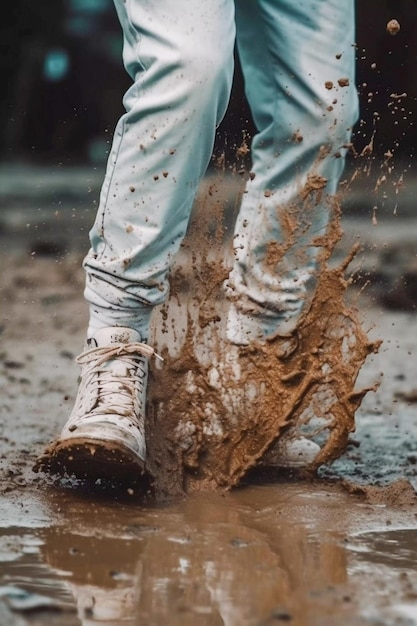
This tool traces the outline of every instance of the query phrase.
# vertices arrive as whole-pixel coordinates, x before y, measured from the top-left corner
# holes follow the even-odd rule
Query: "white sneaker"
[[[282,434],[271,448],[265,453],[260,462],[260,465],[268,467],[287,468],[301,469],[306,468],[312,464],[321,450],[320,446],[313,441],[307,438],[288,431]]]
[[[148,368],[148,358],[155,354],[154,349],[142,342],[139,334],[134,329],[119,327],[109,327],[97,331],[93,337],[87,340],[86,350],[76,360],[81,366],[81,380],[74,408],[58,440],[51,444],[37,463],[37,469],[42,468],[61,474],[74,474],[79,477],[98,478],[133,478],[144,471],[146,451],[145,436],[145,409]]]

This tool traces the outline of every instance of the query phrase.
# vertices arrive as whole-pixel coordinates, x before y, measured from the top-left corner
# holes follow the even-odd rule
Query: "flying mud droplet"
[[[292,137],[292,141],[295,143],[301,143],[303,140],[303,136],[298,129],[293,135]]]
[[[393,36],[397,35],[400,30],[401,27],[399,22],[395,19],[392,19],[387,23],[386,30],[391,36]]]
[[[343,78],[338,79],[338,81],[337,81],[340,87],[347,87],[350,85],[350,81],[349,78],[345,77],[341,77]]]
[[[236,149],[236,156],[241,158],[246,156],[250,151],[250,149],[248,143],[248,139],[247,134],[244,130],[243,133],[242,141],[241,145]]]

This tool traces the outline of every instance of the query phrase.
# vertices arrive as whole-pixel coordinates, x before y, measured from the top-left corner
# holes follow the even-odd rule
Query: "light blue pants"
[[[351,130],[357,116],[357,97],[354,82],[354,0],[114,0],[124,34],[124,64],[134,83],[124,96],[125,113],[116,127],[96,220],[90,234],[91,248],[84,262],[87,275],[85,295],[90,304],[90,334],[103,326],[124,325],[134,327],[146,337],[152,308],[167,298],[169,267],[184,237],[197,188],[211,157],[216,127],[220,123],[228,104],[233,72],[233,50],[236,36],[248,98],[258,132],[252,143],[253,176],[247,185],[236,227],[234,265],[226,289],[242,312],[265,313],[283,322],[301,310],[306,284],[313,274],[318,238],[324,231],[330,215],[328,197],[336,191]],[[317,205],[301,192],[309,176],[328,181]],[[301,218],[306,210],[305,227],[295,228],[292,220]],[[285,246],[286,254],[276,263],[274,254]]]

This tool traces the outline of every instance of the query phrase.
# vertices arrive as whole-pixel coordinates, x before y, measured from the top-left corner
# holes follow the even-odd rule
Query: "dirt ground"
[[[0,260],[2,288],[0,374],[0,626],[95,624],[149,626],[178,625],[271,626],[287,622],[297,626],[360,625],[417,625],[417,402],[416,219],[413,215],[414,184],[405,188],[396,211],[388,201],[373,221],[367,191],[358,187],[346,201],[345,237],[335,257],[342,258],[359,236],[362,247],[353,264],[356,283],[349,296],[357,300],[360,287],[370,282],[358,299],[363,323],[371,338],[384,340],[379,353],[369,356],[360,374],[359,387],[381,382],[378,389],[366,396],[356,416],[357,429],[345,454],[313,478],[262,471],[252,471],[238,488],[226,493],[201,493],[155,501],[151,494],[113,486],[77,484],[70,479],[58,483],[31,470],[35,459],[64,423],[74,399],[78,371],[73,361],[83,345],[87,310],[82,299],[83,275],[80,267],[102,172],[3,167],[0,171],[1,206],[0,223]],[[216,186],[219,201],[234,207],[239,183],[227,177]],[[204,197],[212,182],[207,179],[200,193]]]

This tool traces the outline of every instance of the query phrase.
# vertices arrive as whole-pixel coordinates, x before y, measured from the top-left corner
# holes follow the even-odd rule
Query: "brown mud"
[[[315,238],[314,243],[319,248],[318,275],[310,301],[290,339],[276,336],[265,342],[238,349],[236,360],[230,363],[230,345],[224,338],[224,323],[227,307],[221,286],[229,271],[222,260],[230,258],[231,238],[224,235],[224,206],[220,206],[207,195],[192,222],[181,258],[173,272],[174,289],[169,302],[157,319],[154,346],[164,357],[163,365],[155,364],[151,385],[147,428],[149,466],[159,492],[172,494],[184,491],[226,489],[236,486],[249,470],[263,460],[283,431],[290,429],[321,439],[321,451],[307,470],[312,471],[340,456],[347,447],[350,433],[355,429],[355,413],[368,389],[357,389],[355,385],[360,369],[368,355],[378,349],[378,343],[369,339],[362,328],[358,312],[352,302],[346,304],[347,274],[355,249],[336,267],[329,266],[333,251],[342,236],[340,206],[336,197],[326,199],[331,219],[325,235]],[[300,201],[294,209],[285,213],[286,238],[279,249],[275,246],[273,263],[267,252],[267,259],[275,268],[311,226],[307,218],[317,202],[321,202],[325,180],[312,175],[300,192]],[[191,269],[189,293],[184,293],[182,282],[187,267]],[[234,374],[237,365],[241,373],[237,380]],[[289,340],[293,345],[289,352],[286,348]]]
[[[319,468],[318,475],[306,477],[268,469],[248,471],[239,487],[227,492],[198,493],[155,501],[149,494],[115,485],[73,483],[69,478],[56,484],[46,475],[32,473],[33,462],[65,422],[75,396],[77,371],[74,361],[83,344],[87,312],[82,297],[83,275],[79,265],[92,214],[86,194],[76,206],[49,206],[46,197],[34,197],[32,183],[29,198],[15,197],[4,203],[1,226],[2,322],[0,427],[0,626],[90,626],[94,624],[149,626],[183,625],[268,626],[290,622],[299,626],[357,626],[416,626],[417,447],[416,358],[417,319],[414,310],[384,310],[380,303],[400,286],[411,301],[411,286],[400,281],[404,266],[412,276],[415,241],[414,193],[410,198],[410,210],[396,216],[382,212],[373,226],[369,210],[343,220],[344,239],[328,272],[330,294],[344,300],[339,328],[365,329],[363,346],[384,340],[378,353],[370,353],[358,375],[341,358],[339,373],[346,372],[348,387],[360,391],[380,382],[378,389],[365,395],[356,413],[356,432],[337,434],[343,444],[349,433],[348,447],[340,458]],[[179,350],[187,338],[189,318],[209,337],[215,311],[209,309],[205,319],[199,319],[195,308],[180,305],[173,299]],[[182,249],[174,289],[187,300],[191,284],[200,281],[199,294],[209,295],[210,274],[195,275],[185,262],[188,250]],[[202,197],[211,186],[213,202],[234,207],[237,191],[233,178],[214,188],[208,179]],[[345,262],[359,233],[363,245],[352,262],[356,285],[350,279]],[[358,312],[351,318],[350,302],[356,303],[363,284],[374,276],[379,280],[360,295]],[[87,181],[70,174],[67,187],[87,189]],[[306,327],[301,341],[309,348],[311,327]],[[185,486],[192,488],[196,479],[189,467]],[[17,180],[30,180],[31,171],[19,172]],[[211,249],[205,258],[210,264],[217,252]],[[167,334],[173,333],[169,316],[165,318]],[[180,353],[166,355],[174,364]],[[401,258],[389,252],[402,248]],[[404,260],[407,245],[413,254]],[[227,239],[229,223],[222,224]],[[289,360],[299,366],[298,355]],[[279,369],[288,362],[277,359]],[[175,469],[176,457],[168,457]]]

